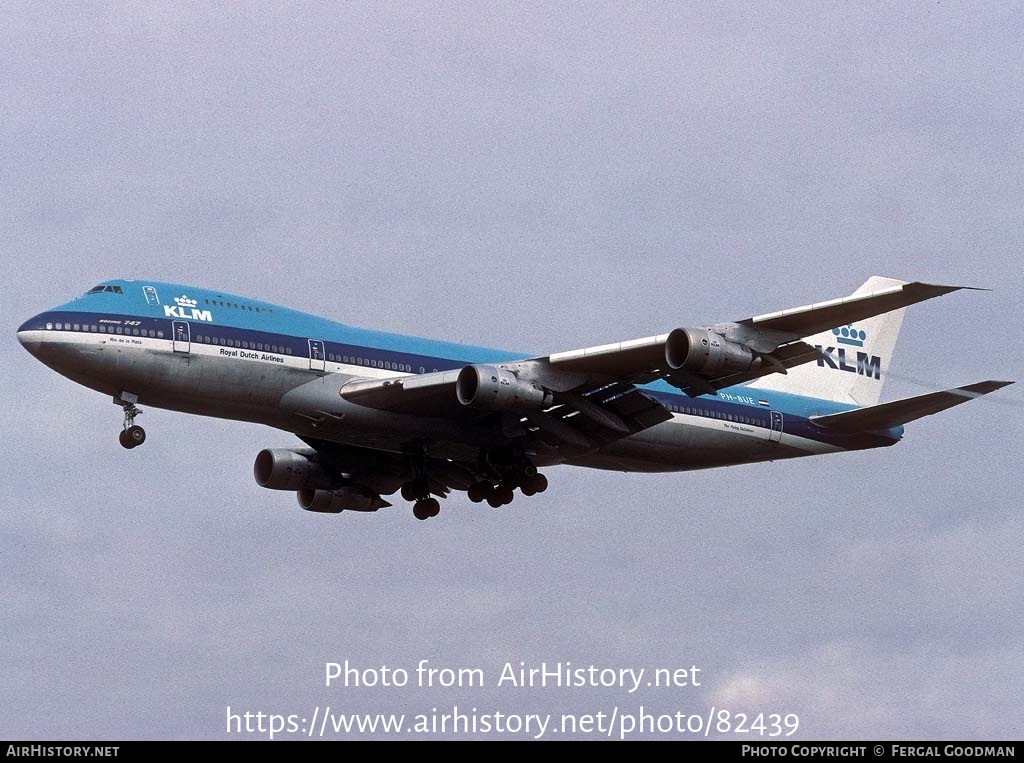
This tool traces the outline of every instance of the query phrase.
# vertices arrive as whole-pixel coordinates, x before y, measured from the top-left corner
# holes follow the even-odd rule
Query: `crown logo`
[[[198,304],[197,300],[188,298],[185,294],[179,297],[175,297],[174,302],[180,307],[186,307],[193,308]]]
[[[851,323],[844,327],[832,329],[832,333],[837,337],[837,343],[858,347],[862,347],[867,337],[866,331],[854,329]]]

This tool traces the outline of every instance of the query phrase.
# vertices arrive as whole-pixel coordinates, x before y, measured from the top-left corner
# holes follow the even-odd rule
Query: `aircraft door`
[[[769,441],[774,442],[780,442],[783,429],[783,414],[778,411],[770,411],[771,425],[769,436]]]
[[[190,353],[190,332],[189,323],[184,321],[172,321],[172,328],[173,348],[174,352],[186,353]]]
[[[310,370],[325,371],[325,360],[324,343],[320,340],[308,339],[309,346]]]

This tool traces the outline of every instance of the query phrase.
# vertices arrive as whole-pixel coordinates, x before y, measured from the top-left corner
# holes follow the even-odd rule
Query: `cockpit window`
[[[105,285],[101,284],[96,286],[89,290],[86,294],[87,295],[103,292],[108,292],[118,294],[123,294],[123,290],[120,286],[112,285]]]

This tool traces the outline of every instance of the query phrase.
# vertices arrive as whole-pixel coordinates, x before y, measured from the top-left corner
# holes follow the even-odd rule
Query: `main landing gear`
[[[124,412],[124,421],[123,428],[119,435],[119,441],[122,446],[127,449],[131,449],[137,447],[145,442],[146,436],[145,430],[140,426],[134,424],[135,417],[143,412],[132,403],[126,402],[121,402]]]
[[[437,516],[440,512],[440,502],[430,495],[429,485],[426,479],[422,478],[413,480],[404,484],[401,489],[401,495],[405,500],[414,502],[413,511],[414,516],[421,521]]]
[[[517,476],[505,476],[496,484],[486,480],[475,483],[468,488],[468,498],[476,504],[485,501],[494,509],[511,503],[514,498],[514,490],[518,487],[523,496],[531,496],[545,491],[548,486],[548,479],[534,469],[530,472]]]
[[[473,478],[465,468],[460,473],[469,479],[458,484],[457,490],[467,489],[468,498],[475,503],[487,502],[491,507],[497,508],[512,503],[517,489],[523,496],[531,496],[546,491],[549,480],[521,453],[498,453],[486,452],[481,454],[479,468],[475,470],[477,481],[465,488],[466,482]],[[438,516],[440,512],[440,503],[434,496],[445,497],[449,491],[444,471],[439,472],[432,481],[422,451],[411,452],[411,479],[402,485],[400,492],[403,499],[413,503],[413,515],[421,521]]]

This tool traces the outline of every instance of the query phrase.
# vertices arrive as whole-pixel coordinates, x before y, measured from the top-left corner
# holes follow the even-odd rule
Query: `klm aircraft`
[[[421,521],[440,513],[439,500],[455,490],[495,507],[545,491],[548,481],[539,470],[562,463],[611,470],[653,472],[681,471],[893,445],[902,438],[904,424],[996,390],[1012,382],[989,381],[879,404],[880,394],[906,307],[962,288],[873,277],[850,296],[770,314],[573,351],[536,356],[364,330],[248,298],[176,284],[120,280],[105,281],[78,298],[33,317],[18,329],[18,339],[29,352],[60,374],[111,397],[124,413],[120,444],[131,450],[146,441],[146,433],[135,421],[143,404],[201,415],[261,423],[297,435],[306,446],[265,449],[255,457],[254,478],[264,488],[297,492],[300,507],[313,512],[372,511],[391,505],[383,497],[399,491]]]

